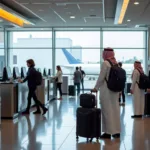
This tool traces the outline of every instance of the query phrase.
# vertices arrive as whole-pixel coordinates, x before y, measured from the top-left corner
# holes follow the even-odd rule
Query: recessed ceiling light
[[[128,19],[127,22],[130,22],[132,20]]]
[[[83,28],[79,28],[82,30],[83,30]]]
[[[139,5],[139,2],[134,2],[135,5]]]
[[[71,19],[75,19],[75,16],[70,16]]]
[[[45,10],[39,9],[40,13],[41,12]]]

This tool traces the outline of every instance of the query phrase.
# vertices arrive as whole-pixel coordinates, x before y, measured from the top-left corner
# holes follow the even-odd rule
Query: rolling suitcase
[[[150,93],[146,93],[145,96],[145,102],[144,115],[149,116],[150,116]]]
[[[132,83],[127,83],[126,88],[126,93],[128,94],[132,93],[130,92],[131,84]]]
[[[69,96],[75,96],[75,86],[73,85],[69,85]]]
[[[80,97],[80,106],[86,108],[94,108],[96,105],[96,99],[94,94],[90,94],[86,93],[87,94],[81,94]]]
[[[88,142],[90,137],[90,142],[92,142],[93,138],[99,139],[101,135],[101,110],[97,108],[87,108],[80,107],[78,108],[77,109],[76,117],[77,115],[76,129],[76,138],[78,142],[79,136],[87,138],[87,142]],[[97,104],[96,105],[97,107]]]

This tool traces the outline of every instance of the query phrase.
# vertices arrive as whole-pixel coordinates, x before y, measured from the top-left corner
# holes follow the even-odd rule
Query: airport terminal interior
[[[11,0],[0,0],[0,117],[0,150],[150,150],[150,107],[147,114],[148,103],[147,99],[143,100],[144,106],[144,113],[142,118],[131,118],[133,114],[133,98],[130,91],[135,61],[140,61],[145,74],[149,75],[150,67],[150,22],[149,18],[150,10],[150,0]],[[126,72],[126,85],[124,90],[126,99],[125,105],[119,105],[119,97],[118,100],[118,105],[120,109],[120,119],[121,129],[120,138],[102,139],[98,139],[94,138],[92,142],[87,142],[86,138],[80,136],[78,141],[76,140],[77,110],[80,106],[80,97],[75,90],[75,94],[69,94],[69,87],[74,84],[74,74],[76,67],[82,67],[86,75],[84,78],[84,88],[81,86],[80,94],[89,93],[95,86],[98,79],[103,61],[103,54],[104,48],[113,48],[117,62],[122,62],[123,68]],[[42,74],[42,84],[37,87],[36,94],[38,99],[48,110],[45,115],[32,113],[36,110],[34,101],[31,102],[30,114],[21,114],[27,109],[28,95],[28,86],[26,82],[20,84],[19,79],[26,79],[28,68],[25,61],[32,58],[35,62],[35,69]],[[56,67],[59,65],[62,69],[63,74],[62,93],[63,93],[62,100],[58,100],[59,92],[56,91],[56,82],[54,78],[57,72]],[[99,98],[102,93],[98,92],[96,96],[98,108],[101,109],[101,99]]]

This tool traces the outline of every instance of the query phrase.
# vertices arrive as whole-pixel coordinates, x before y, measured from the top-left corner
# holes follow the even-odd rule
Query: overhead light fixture
[[[75,16],[70,16],[71,19],[75,19]]]
[[[23,27],[26,23],[27,25],[31,24],[33,24],[28,21],[20,17],[19,17],[16,15],[7,11],[2,8],[0,8],[0,18],[4,19],[12,23],[21,27]]]
[[[134,2],[135,5],[139,5],[139,2]]]
[[[130,22],[132,20],[128,19],[127,22]]]
[[[83,30],[83,28],[80,28],[80,30]]]
[[[127,8],[129,4],[130,0],[118,0],[117,5],[116,13],[115,18],[115,24],[122,24],[122,23],[124,19]]]

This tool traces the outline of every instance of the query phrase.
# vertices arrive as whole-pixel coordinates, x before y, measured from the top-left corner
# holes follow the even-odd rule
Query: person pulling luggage
[[[120,124],[120,108],[118,104],[119,91],[120,92],[124,88],[125,84],[125,72],[119,66],[118,68],[118,64],[115,58],[115,54],[113,49],[111,48],[105,48],[103,52],[103,57],[104,61],[101,67],[101,69],[100,74],[94,89],[93,88],[92,92],[97,92],[100,88],[100,99],[102,118],[102,129],[103,135],[102,133],[101,138],[106,138],[110,139],[112,134],[112,137],[117,138],[121,137],[120,136],[121,129]],[[115,82],[116,79],[110,78],[110,71],[113,75],[112,69],[118,69],[114,71],[118,71],[121,73],[116,75],[121,79],[119,82]],[[123,82],[123,84],[122,85],[119,83]],[[120,88],[118,89],[114,89],[118,87]],[[117,84],[117,86],[114,85]]]

